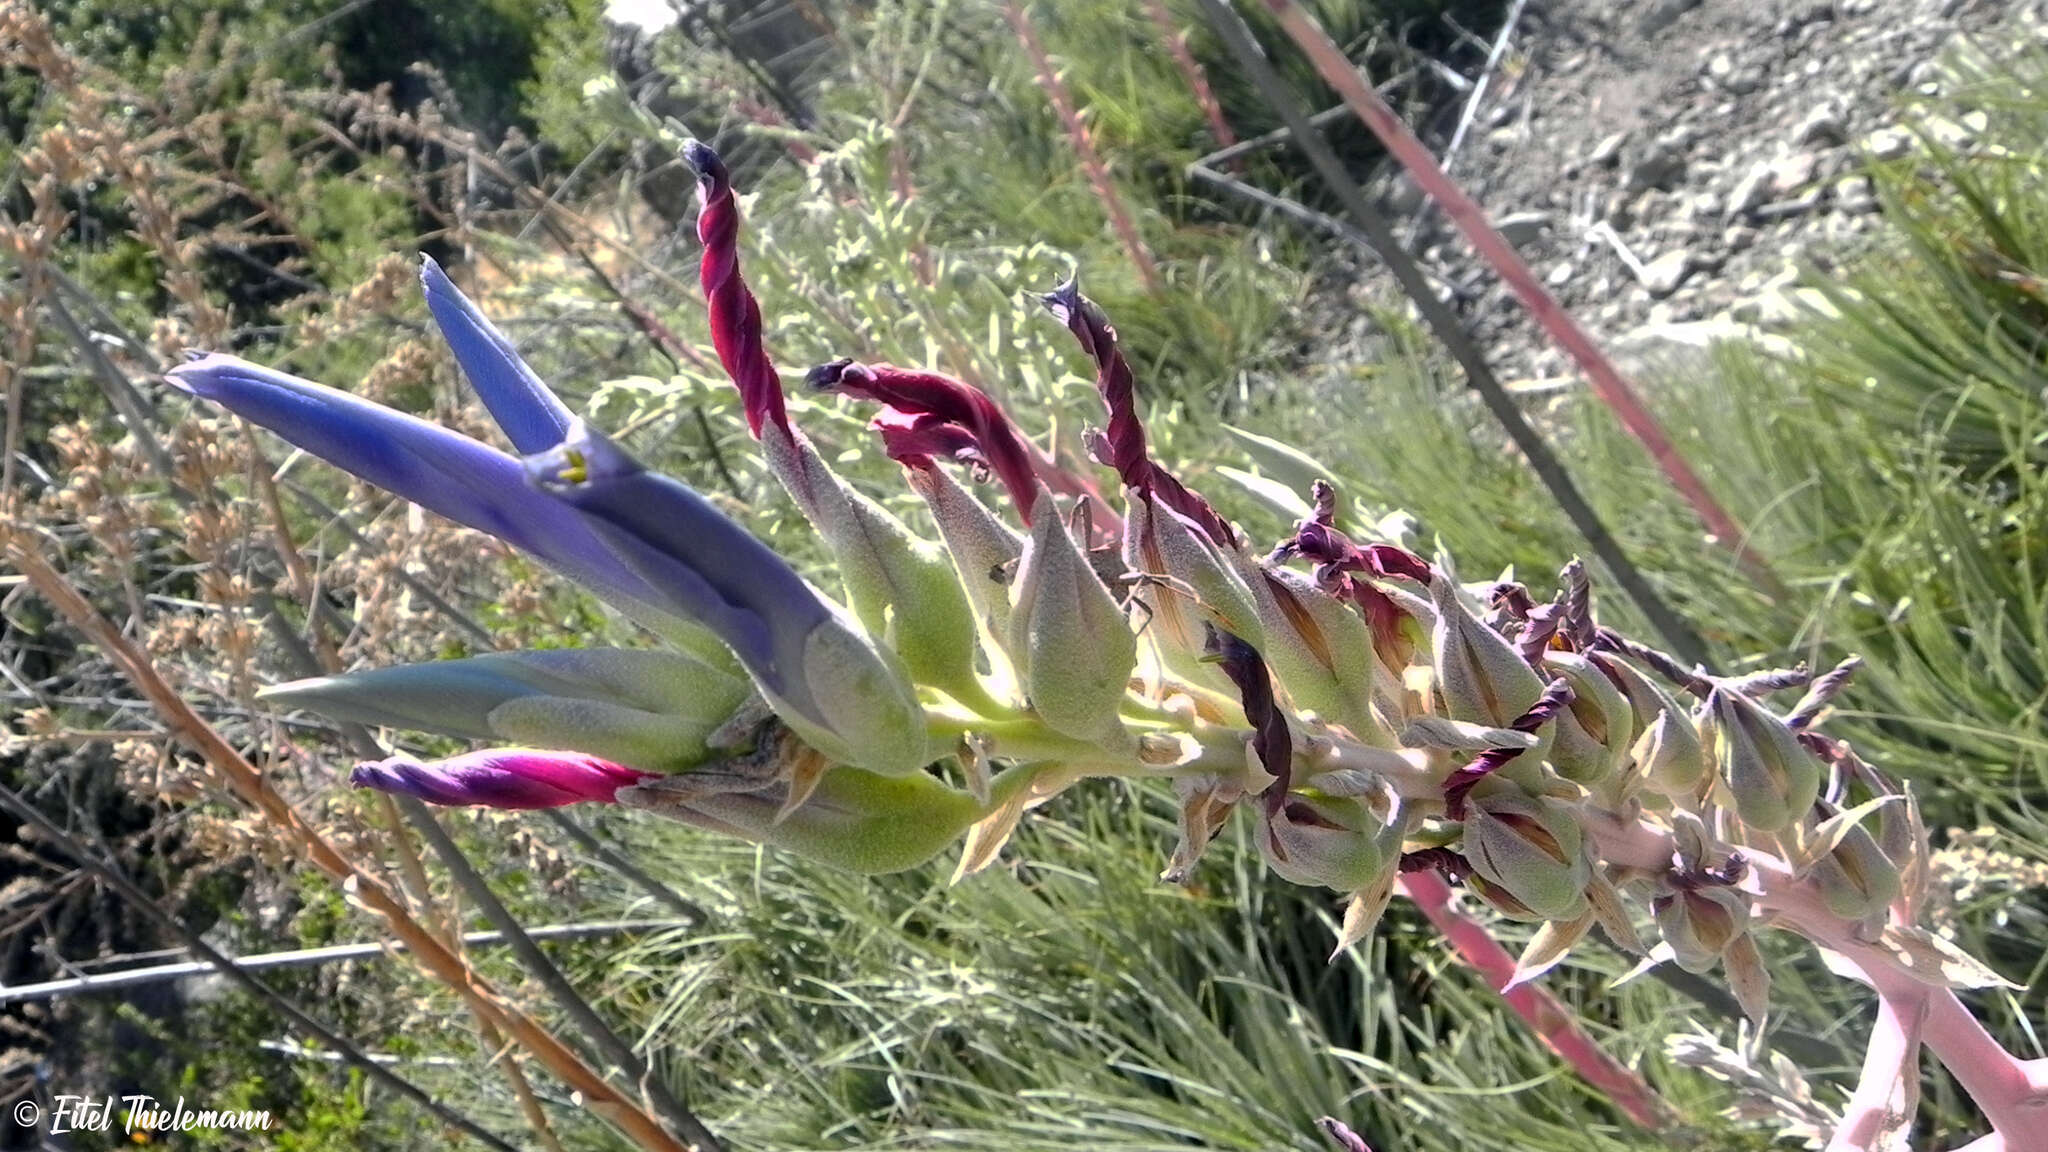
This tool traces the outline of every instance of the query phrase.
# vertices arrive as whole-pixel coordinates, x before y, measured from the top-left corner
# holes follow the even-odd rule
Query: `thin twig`
[[[1499,32],[1491,46],[1483,69],[1470,96],[1465,103],[1444,156],[1443,166],[1447,175],[1454,166],[1455,159],[1474,120],[1492,79],[1498,71],[1528,0],[1513,0],[1506,14]]]
[[[1306,225],[1324,230],[1376,258],[1378,254],[1369,237],[1346,221],[1317,211],[1291,199],[1273,194],[1226,173],[1216,171],[1198,162],[1187,169],[1188,174],[1196,180],[1207,183]],[[1437,269],[1418,266],[1424,274],[1462,300],[1471,298],[1475,295],[1468,287],[1455,283]]]
[[[140,914],[176,936],[208,966],[263,1000],[305,1034],[328,1048],[365,1075],[413,1101],[440,1120],[474,1137],[486,1146],[506,1152],[517,1152],[514,1146],[430,1096],[425,1091],[366,1054],[344,1036],[316,1020],[291,1001],[212,946],[131,881],[115,863],[86,848],[11,788],[0,784],[0,804],[40,832],[45,843],[58,847],[131,903]]]
[[[86,994],[100,994],[127,988],[187,979],[216,971],[219,965],[211,961],[161,964],[119,971],[84,974],[66,979],[0,987],[0,1005]],[[225,959],[237,968],[250,972],[380,958],[406,948],[401,942],[379,941],[273,952]],[[534,939],[581,939],[674,927],[685,922],[664,920],[624,920],[586,923],[548,925],[525,930]],[[492,946],[505,942],[502,932],[477,930],[459,937],[466,947]]]
[[[545,814],[556,827],[599,862],[638,887],[659,903],[692,923],[702,924],[710,918],[704,908],[688,900],[635,864],[626,856],[606,844],[567,813],[559,809],[548,809]]]
[[[392,572],[416,597],[467,633],[487,650],[495,650],[498,646],[496,635],[453,605],[401,566],[393,566]],[[301,503],[319,515],[357,547],[372,550],[375,546],[342,515],[302,485],[286,479],[283,483]]]
[[[1219,149],[1228,149],[1237,142],[1237,136],[1228,121],[1201,66],[1188,47],[1187,33],[1176,26],[1172,15],[1163,0],[1144,0],[1146,12],[1209,123],[1216,144]]]
[[[136,441],[152,470],[178,495],[184,490],[174,479],[174,469],[168,453],[156,436],[147,402],[84,329],[56,295],[45,298],[45,308],[79,353],[90,365],[105,394]]]
[[[1030,55],[1040,85],[1064,126],[1085,173],[1149,293],[1156,296],[1164,290],[1158,269],[1117,191],[1068,90],[1057,73],[1020,0],[1005,0],[1003,13]]]
[[[429,844],[462,891],[504,935],[504,941],[525,968],[542,983],[556,1003],[605,1059],[616,1065],[653,1105],[698,1152],[723,1152],[723,1145],[632,1049],[613,1030],[523,928],[516,916],[506,907],[423,802],[409,796],[399,798],[399,806],[411,824]]]

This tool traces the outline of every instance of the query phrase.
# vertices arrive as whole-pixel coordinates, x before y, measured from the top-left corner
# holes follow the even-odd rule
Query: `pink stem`
[[[1789,881],[1789,875],[1765,874],[1759,906],[1778,913],[1789,927],[1850,961],[1882,998],[1904,1005],[1921,996],[1928,1005],[1921,1038],[1986,1116],[2007,1152],[2048,1152],[2048,1059],[2023,1060],[2006,1050],[1973,1015],[1952,989],[1925,984],[1900,968],[1884,950],[1856,939],[1853,927],[1831,914],[1812,886]]]
[[[1600,1048],[1563,1003],[1540,986],[1525,984],[1501,994],[1512,1010],[1536,1032],[1544,1044],[1639,1126],[1657,1131],[1675,1122],[1675,1112],[1641,1077]],[[1423,912],[1467,965],[1478,971],[1496,992],[1506,987],[1515,974],[1515,960],[1482,925],[1453,908],[1451,887],[1437,873],[1427,871],[1404,874],[1399,881],[1400,888]]]
[[[1898,997],[1879,995],[1877,1018],[1868,1042],[1859,1079],[1840,1124],[1826,1147],[1826,1152],[1883,1152],[1888,1134],[1911,1120],[1910,1105],[1917,1097],[1918,1055],[1928,1008],[1927,989],[1921,986]]]
[[[1746,549],[1746,535],[1679,453],[1660,424],[1594,340],[1556,300],[1515,250],[1487,221],[1485,211],[1446,174],[1425,145],[1404,124],[1296,0],[1264,0],[1323,77],[1464,234],[1477,252],[1495,269],[1537,321],[1580,366],[1596,396],[1617,416],[1626,430],[1646,448],[1670,482],[1722,544],[1734,550],[1769,587],[1774,585],[1760,559]]]

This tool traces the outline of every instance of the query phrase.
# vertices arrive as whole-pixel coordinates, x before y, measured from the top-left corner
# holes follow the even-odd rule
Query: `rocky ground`
[[[1535,0],[1523,7],[1451,165],[1563,303],[1626,361],[1731,335],[1766,339],[1793,320],[1804,295],[1793,282],[1801,265],[1824,272],[1871,233],[1881,211],[1864,171],[1919,147],[1918,129],[1950,145],[1968,146],[1982,122],[1969,111],[1932,117],[1914,109],[1916,97],[1965,98],[1973,60],[1997,58],[2025,39],[2048,36],[2041,3],[1994,0]],[[1570,386],[1572,371],[1458,238],[1397,181],[1384,201],[1444,281],[1462,286],[1464,311],[1505,378],[1531,389]],[[1448,110],[1433,127],[1441,155],[1465,109]]]

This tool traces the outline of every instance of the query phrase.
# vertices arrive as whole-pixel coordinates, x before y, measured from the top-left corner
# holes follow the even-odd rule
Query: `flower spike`
[[[696,228],[704,249],[700,264],[700,282],[709,306],[709,327],[721,364],[740,392],[751,432],[758,438],[765,424],[790,429],[779,377],[764,346],[762,319],[758,303],[740,273],[738,240],[741,218],[728,171],[717,153],[703,142],[691,141],[683,148],[683,159],[697,172],[702,206]]]

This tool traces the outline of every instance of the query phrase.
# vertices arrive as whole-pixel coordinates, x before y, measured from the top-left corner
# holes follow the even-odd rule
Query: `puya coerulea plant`
[[[1437,871],[1509,918],[1539,924],[1514,979],[1536,979],[1596,925],[1651,964],[1721,972],[1748,1014],[1763,1021],[1770,980],[1754,938],[1765,927],[1803,935],[1881,1000],[1869,1058],[1835,1147],[1878,1148],[1911,1123],[1922,1044],[1953,1072],[1992,1125],[1976,1152],[2048,1147],[2048,1063],[2007,1054],[1954,994],[1999,978],[1923,926],[1929,851],[1914,799],[1817,726],[1851,668],[1722,678],[1677,662],[1596,622],[1585,572],[1574,562],[1549,600],[1514,582],[1463,584],[1448,561],[1346,534],[1331,487],[1315,485],[1313,514],[1266,554],[1150,456],[1129,367],[1104,314],[1069,282],[1043,298],[1093,363],[1108,419],[1089,447],[1121,483],[1121,517],[1090,498],[976,388],[932,372],[841,359],[810,370],[808,386],[876,405],[872,428],[939,526],[932,542],[842,481],[792,422],[738,258],[739,212],[725,168],[710,148],[685,153],[701,179],[702,277],[714,343],[769,467],[830,548],[843,598],[828,596],[682,482],[654,473],[568,411],[431,260],[422,275],[432,315],[516,455],[315,383],[219,354],[175,368],[168,380],[377,485],[524,550],[673,643],[671,649],[509,652],[281,684],[267,698],[348,720],[508,744],[425,764],[402,756],[355,768],[354,783],[442,804],[521,808],[613,802],[867,873],[910,869],[964,839],[959,875],[987,867],[1029,807],[1094,776],[1160,779],[1179,797],[1180,833],[1163,875],[1181,881],[1234,812],[1245,812],[1263,858],[1280,877],[1346,897],[1339,950],[1371,931],[1403,873]],[[1779,712],[1769,698],[1804,685],[1804,699]]]

